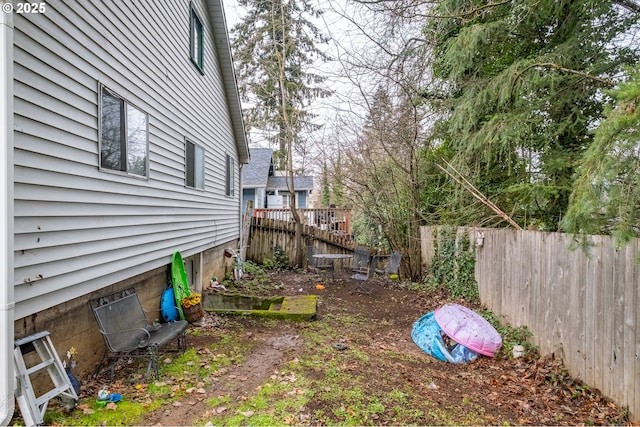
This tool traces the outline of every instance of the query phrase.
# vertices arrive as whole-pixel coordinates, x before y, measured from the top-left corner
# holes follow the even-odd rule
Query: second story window
[[[186,143],[186,185],[193,188],[204,189],[204,169],[205,159],[204,150],[202,147],[187,140]]]
[[[200,19],[192,4],[190,10],[190,56],[191,60],[201,73],[204,74],[204,59],[203,40],[204,42],[203,33],[203,24],[201,19]]]
[[[148,118],[147,114],[131,105],[126,101],[105,87],[101,87],[100,104],[100,168],[123,172],[134,175],[146,177],[148,165]]]

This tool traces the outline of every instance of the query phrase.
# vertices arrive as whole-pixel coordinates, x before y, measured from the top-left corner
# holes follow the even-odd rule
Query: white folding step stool
[[[14,355],[16,380],[16,388],[15,395],[19,405],[22,416],[27,426],[44,425],[44,415],[49,401],[60,396],[68,407],[77,405],[78,397],[74,389],[58,355],[51,341],[48,330],[15,340]],[[52,389],[37,397],[31,383],[31,376],[45,369],[54,384]],[[40,361],[31,366],[27,367],[23,356],[33,352],[37,351]]]

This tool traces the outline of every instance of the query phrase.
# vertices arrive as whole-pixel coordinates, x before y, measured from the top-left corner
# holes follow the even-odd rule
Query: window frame
[[[204,75],[204,25],[192,2],[190,4],[189,11],[189,52],[190,60],[200,73]]]
[[[230,154],[226,154],[226,165],[225,172],[226,170],[225,195],[228,197],[235,197],[235,161]]]
[[[206,150],[202,145],[198,144],[187,138],[185,138],[185,186],[199,190],[205,190],[205,163]],[[200,165],[197,164],[197,159],[201,159]],[[201,156],[197,156],[199,150],[201,152]],[[200,168],[200,176],[198,177],[198,171]],[[197,186],[199,182],[202,186]]]
[[[99,83],[98,98],[98,136],[99,140],[98,147],[98,166],[100,170],[105,172],[121,174],[142,179],[149,179],[149,114],[121,96],[115,91],[103,84]],[[105,127],[104,120],[104,97],[105,93],[109,96],[119,101],[119,131],[120,167],[116,169],[105,164],[103,160],[104,136]],[[132,110],[144,116],[144,175],[132,171],[129,164],[132,141],[130,140],[129,123],[129,111]]]
[[[283,209],[290,209],[291,207],[291,202],[292,198],[291,197],[291,193],[287,192],[282,192],[283,191],[279,192],[279,194],[282,198],[283,203]]]

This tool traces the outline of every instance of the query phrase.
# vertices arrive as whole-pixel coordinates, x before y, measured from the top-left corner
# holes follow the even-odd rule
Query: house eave
[[[220,65],[223,79],[224,88],[227,96],[232,124],[238,150],[238,162],[242,164],[249,164],[250,156],[249,146],[243,119],[242,111],[237,82],[226,21],[222,0],[207,0],[207,8],[213,32],[213,36]]]

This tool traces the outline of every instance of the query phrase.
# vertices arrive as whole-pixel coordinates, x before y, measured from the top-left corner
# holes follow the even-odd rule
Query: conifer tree
[[[455,163],[483,193],[508,212],[522,225],[534,224],[546,230],[557,230],[562,216],[566,213],[577,166],[583,153],[593,141],[591,130],[603,115],[603,90],[610,88],[622,65],[634,61],[637,55],[630,47],[617,44],[615,39],[627,30],[631,20],[608,0],[580,1],[556,0],[532,0],[514,1],[444,0],[435,6],[429,28],[434,33],[434,73],[442,82],[443,94],[425,93],[434,106],[440,107],[443,115],[439,128],[442,132],[439,136],[454,154]]]
[[[286,160],[289,149],[286,144],[300,144],[303,132],[318,128],[313,122],[314,115],[308,108],[314,99],[328,95],[328,91],[322,85],[324,77],[311,71],[311,66],[317,61],[324,61],[328,57],[317,47],[328,40],[311,20],[322,15],[309,0],[238,0],[238,4],[248,11],[231,30],[233,51],[240,92],[244,104],[245,120],[248,130],[257,132],[274,147],[274,154],[277,170],[287,169]]]
[[[564,231],[583,234],[612,234],[619,245],[627,243],[631,238],[640,236],[640,65],[630,72],[630,79],[620,84],[611,94],[616,100],[615,106],[607,110],[606,119],[596,128],[594,142],[585,153],[578,171],[578,177],[572,194],[570,207],[562,223]]]
[[[338,151],[336,162],[334,169],[334,178],[332,188],[333,188],[334,202],[338,207],[344,207],[344,189],[342,165],[342,157],[340,152]]]
[[[327,165],[326,160],[323,167],[322,180],[322,195],[321,199],[322,203],[322,207],[326,208],[330,205],[331,201],[331,196],[329,180]]]
[[[303,261],[302,222],[296,207],[293,158],[294,147],[302,142],[302,130],[314,127],[311,120],[313,116],[309,111],[309,104],[313,99],[327,93],[320,85],[325,78],[310,71],[310,67],[316,60],[326,58],[315,44],[327,41],[309,18],[320,16],[309,0],[238,0],[239,5],[247,9],[247,13],[232,30],[232,47],[235,59],[241,97],[246,104],[245,119],[248,129],[258,130],[266,139],[279,148],[273,152],[277,170],[287,170],[288,191],[291,196],[291,214],[296,225],[295,246],[295,264],[301,266]]]

